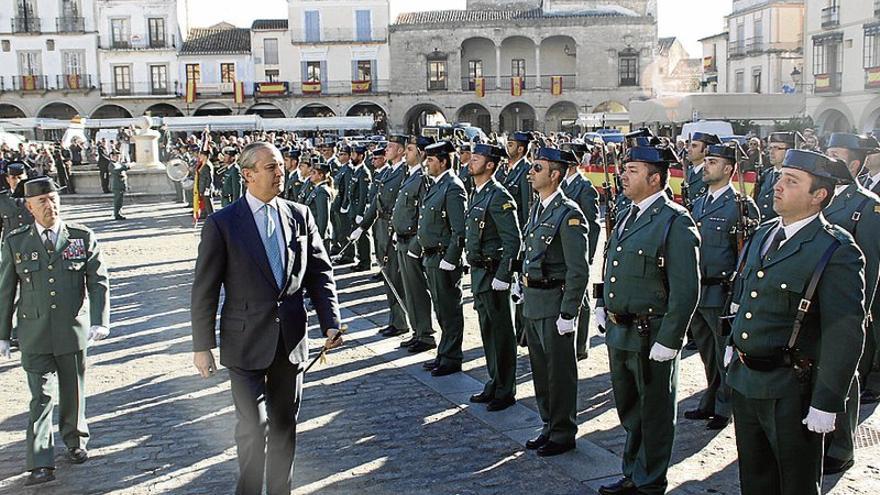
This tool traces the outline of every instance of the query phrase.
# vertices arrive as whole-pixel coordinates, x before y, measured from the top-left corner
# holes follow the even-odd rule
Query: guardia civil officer
[[[828,222],[841,227],[851,234],[865,257],[865,312],[870,316],[876,295],[880,266],[880,199],[854,180],[851,184],[838,186],[831,204],[822,212]],[[861,389],[873,363],[873,358],[876,348],[873,332],[866,332],[865,344],[857,376],[851,388],[846,407],[846,413],[838,416],[835,430],[827,435],[825,455],[823,463],[824,474],[835,474],[850,468],[854,462],[854,439],[859,417],[859,398]],[[877,150],[880,146],[876,139],[844,133],[833,133],[828,140],[827,156],[844,161],[853,177],[861,176],[867,152]]]
[[[605,272],[596,314],[598,326],[607,328],[606,336],[614,398],[619,418],[627,434],[622,463],[623,479],[600,488],[601,494],[663,494],[668,484],[667,475],[675,433],[679,353],[685,333],[697,305],[700,287],[699,258],[699,234],[691,216],[664,192],[667,183],[669,166],[676,161],[672,150],[665,147],[636,147],[628,150],[621,178],[624,193],[633,203],[619,214],[617,225],[609,243]]]
[[[832,200],[835,186],[854,181],[844,163],[811,151],[788,150],[775,186],[774,208],[780,217],[763,223],[750,242],[735,287],[731,340],[726,355],[728,384],[732,389],[741,490],[744,495],[820,495],[822,482],[823,436],[835,429],[835,415],[843,413],[863,345],[865,312],[864,257],[849,232],[828,222],[821,212]]]
[[[238,150],[235,146],[228,146],[223,149],[223,156],[227,163],[226,170],[223,177],[221,195],[221,206],[225,207],[241,197],[243,188],[241,170],[237,162]]]
[[[333,198],[336,193],[333,187],[333,181],[329,164],[320,157],[317,156],[311,159],[315,165],[310,167],[312,171],[309,176],[311,186],[307,189],[303,187],[303,191],[309,191],[303,196],[301,195],[299,202],[308,207],[314,216],[316,225],[319,233],[324,242],[325,248],[329,253],[331,228],[330,221],[330,209]]]
[[[35,485],[54,480],[55,458],[52,422],[54,405],[59,404],[59,428],[70,462],[83,464],[88,458],[89,431],[85,416],[85,362],[87,345],[109,335],[109,285],[108,274],[94,233],[85,226],[66,222],[61,218],[58,188],[49,177],[38,177],[25,182],[24,191],[28,207],[36,222],[13,230],[4,241],[0,258],[0,355],[9,358],[9,341],[17,291],[21,294],[16,313],[22,365],[27,375],[31,396],[29,419],[26,438],[27,447],[26,466],[30,474],[24,484]]]
[[[703,165],[709,145],[721,144],[720,139],[714,134],[699,132],[695,132],[691,137],[688,149],[687,159],[690,164],[686,171],[687,175],[684,186],[685,191],[683,191],[685,206],[692,207],[694,201],[706,192],[706,186],[703,180],[702,173]]]
[[[130,168],[129,163],[121,161],[120,152],[115,150],[110,154],[111,160],[109,166],[111,178],[111,189],[113,193],[113,207],[115,220],[124,220],[127,218],[121,214],[123,203],[124,194],[128,188],[127,172]]]
[[[425,269],[428,285],[441,331],[441,338],[431,372],[433,376],[444,376],[461,371],[464,321],[463,317],[461,280],[463,272],[461,258],[465,240],[465,219],[466,197],[464,186],[451,169],[454,146],[447,141],[441,141],[425,147],[425,168],[433,184],[427,190],[420,206],[417,234],[417,246],[412,246],[406,255],[421,258]]]
[[[13,231],[24,225],[33,223],[33,217],[27,208],[24,199],[19,197],[14,197],[22,180],[26,179],[26,168],[24,163],[18,162],[11,162],[7,164],[5,177],[4,178],[5,184],[8,188],[0,192],[0,246],[6,238]]]
[[[871,305],[872,311],[868,330],[872,335],[875,348],[873,355],[869,354],[868,341],[866,336],[866,347],[860,366],[860,380],[864,380],[860,400],[861,404],[872,404],[880,401],[880,395],[877,391],[876,376],[876,369],[880,361],[880,301],[880,289],[875,294]],[[866,171],[862,178],[865,189],[880,197],[880,152],[869,151],[864,163]],[[869,379],[872,374],[875,378],[873,382]],[[873,369],[873,373],[868,371]]]
[[[576,321],[589,279],[588,252],[588,226],[580,208],[562,192],[561,185],[569,165],[578,161],[572,152],[543,147],[538,149],[529,174],[530,183],[539,196],[529,215],[524,234],[523,273],[523,320],[539,414],[544,424],[540,435],[526,443],[526,447],[541,456],[553,456],[575,449],[577,388]]]
[[[774,191],[775,183],[778,179],[787,150],[795,148],[795,132],[775,132],[770,134],[768,148],[768,155],[771,166],[764,169],[761,173],[755,186],[757,189],[756,201],[763,220],[768,220],[778,216],[773,207]]]
[[[297,148],[291,148],[285,154],[285,167],[284,190],[281,197],[288,200],[294,201],[298,198],[300,193],[309,181],[309,178],[301,175],[300,170],[301,151]]]
[[[465,142],[458,145],[458,153],[460,161],[460,165],[457,173],[459,178],[464,185],[468,196],[472,194],[474,186],[474,181],[470,175],[469,166],[473,151],[474,145],[469,142]]]
[[[347,236],[349,236],[356,226],[360,224],[366,211],[372,179],[372,175],[364,162],[367,155],[367,146],[358,145],[352,148],[350,165],[351,169],[347,177],[346,193],[347,197],[344,203],[349,220]],[[355,252],[358,260],[356,265],[351,271],[365,271],[370,269],[372,265],[371,252],[371,234],[367,229],[358,238],[348,249],[341,253],[343,259]]]
[[[510,289],[514,263],[520,252],[522,239],[513,198],[494,178],[496,166],[507,154],[502,147],[485,144],[476,144],[470,159],[468,176],[474,183],[474,191],[469,202],[466,217],[466,257],[471,269],[471,288],[474,298],[489,376],[489,380],[481,392],[470,397],[472,403],[485,403],[488,411],[503,410],[515,403],[516,367],[516,345]]]
[[[707,193],[694,202],[692,214],[701,236],[700,254],[701,288],[699,305],[691,323],[691,330],[703,363],[707,385],[697,408],[684,413],[685,418],[693,420],[707,420],[706,429],[717,430],[726,427],[730,421],[732,408],[729,388],[726,384],[723,359],[728,337],[724,327],[720,323],[724,306],[729,300],[731,276],[735,271],[741,242],[760,222],[758,210],[751,198],[740,193],[733,187],[732,178],[738,165],[736,148],[729,145],[709,145],[702,169],[703,182],[707,185]]]
[[[506,146],[509,160],[507,170],[498,172],[503,174],[502,184],[512,196],[517,205],[517,214],[520,224],[520,228],[524,231],[525,224],[528,220],[528,213],[533,203],[534,193],[528,178],[530,166],[527,156],[533,136],[531,132],[514,132],[508,139]],[[519,303],[515,308],[515,324],[518,340],[522,343],[525,337],[524,325],[522,318],[522,307]]]
[[[331,206],[331,220],[333,227],[335,250],[330,253],[340,255],[340,263],[345,264],[354,262],[354,252],[351,248],[345,253],[339,252],[346,242],[346,240],[352,229],[348,215],[349,208],[347,204],[347,189],[352,167],[350,163],[351,147],[344,143],[336,147],[337,154],[326,160],[327,148],[325,148],[325,160],[332,165],[335,160],[339,165],[334,172],[333,179],[337,190],[337,194]]]

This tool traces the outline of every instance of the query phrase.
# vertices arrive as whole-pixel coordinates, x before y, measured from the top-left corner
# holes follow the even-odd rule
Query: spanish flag
[[[511,78],[511,95],[518,97],[522,95],[523,83],[523,78],[519,76],[515,76]]]
[[[22,90],[32,91],[36,89],[36,85],[37,81],[36,76],[32,75],[26,75],[22,77]]]
[[[481,98],[485,96],[485,80],[482,76],[474,79],[474,88],[476,96]]]
[[[67,80],[67,85],[68,89],[81,89],[80,80],[80,76],[77,74],[70,74],[66,76]]]
[[[199,170],[197,169],[194,176],[193,195],[193,219],[194,225],[198,222],[201,212],[201,203],[199,191]]]
[[[194,78],[189,80],[187,80],[186,91],[185,99],[186,103],[191,104],[196,100],[197,96],[197,84]]]
[[[562,76],[551,76],[551,94],[555,96],[561,95],[563,91],[563,80]]]
[[[243,104],[245,99],[245,95],[243,82],[237,81],[234,84],[234,102],[239,105]]]
[[[359,81],[352,81],[352,93],[366,93],[370,91],[371,84],[371,80],[363,80]]]

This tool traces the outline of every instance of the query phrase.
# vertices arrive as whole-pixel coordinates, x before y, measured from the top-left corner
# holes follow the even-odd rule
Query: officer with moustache
[[[357,145],[352,150],[350,165],[352,169],[347,177],[348,183],[345,189],[347,198],[343,203],[346,209],[349,220],[350,232],[362,222],[369,200],[369,193],[371,186],[372,176],[364,161],[367,155],[367,146]],[[371,250],[371,234],[368,230],[364,230],[347,250],[340,254],[344,260],[350,251],[356,251],[358,263],[351,271],[367,271],[372,267]]]
[[[795,132],[776,132],[769,135],[768,155],[771,166],[764,169],[761,174],[755,187],[757,191],[756,199],[757,205],[761,214],[761,218],[765,221],[776,217],[777,215],[773,207],[774,189],[775,184],[780,175],[783,162],[787,151],[795,148]]]
[[[334,173],[333,180],[337,190],[337,194],[331,207],[333,223],[334,235],[334,240],[340,264],[349,264],[354,262],[354,246],[349,246],[345,253],[341,252],[352,230],[350,218],[348,214],[350,210],[348,188],[353,167],[350,161],[352,149],[348,144],[340,144],[337,148],[337,155],[332,158],[341,163]]]
[[[691,166],[686,169],[687,174],[684,187],[686,191],[683,191],[684,201],[685,205],[690,208],[696,199],[705,194],[706,188],[702,174],[703,165],[709,145],[713,145],[722,144],[717,135],[700,132],[695,132],[692,136],[689,144],[687,159]]]

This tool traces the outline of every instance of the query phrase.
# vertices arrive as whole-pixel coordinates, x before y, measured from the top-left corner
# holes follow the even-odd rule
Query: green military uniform
[[[302,191],[307,186],[310,181],[306,178],[301,178],[298,168],[289,173],[285,179],[285,183],[283,197],[291,201],[295,201],[299,198]]]
[[[870,352],[868,339],[866,335],[866,346],[863,355],[863,361],[860,361],[860,377],[864,382],[863,387],[865,394],[866,402],[869,402],[871,396],[876,396],[876,393],[871,386],[869,375],[870,372],[876,373],[877,367],[880,362],[880,290],[876,290],[871,305],[872,311],[868,331],[871,334],[874,348],[873,356]],[[873,182],[871,177],[865,177],[865,188],[880,198],[880,177]]]
[[[124,194],[128,187],[127,172],[130,168],[129,164],[114,161],[110,163],[111,185],[111,190],[113,194],[114,218],[122,218],[121,209],[123,205],[123,200]]]
[[[369,198],[369,194],[372,178],[367,166],[362,162],[358,166],[354,166],[348,176],[346,191],[347,198],[344,203],[347,209],[347,215],[349,220],[350,230],[354,229],[365,214]],[[372,266],[371,253],[371,234],[366,230],[362,236],[340,255],[344,259],[354,256],[356,251],[359,269],[368,269]]]
[[[743,495],[783,494],[788,495],[820,494],[821,489],[823,436],[807,429],[802,421],[816,410],[827,413],[843,413],[856,368],[864,336],[864,259],[849,232],[828,223],[820,213],[795,230],[783,233],[781,218],[765,222],[752,238],[746,251],[744,265],[735,284],[731,344],[737,350],[728,369],[728,383],[732,389],[741,486]],[[806,151],[788,151],[784,167],[798,168],[816,175],[843,180],[843,174],[849,175],[842,161],[828,161],[819,154]],[[786,352],[803,298],[811,300],[792,352]],[[813,280],[817,281],[815,294],[806,294]]]
[[[24,225],[28,225],[33,223],[33,217],[26,207],[24,199],[20,198],[13,198],[10,190],[0,192],[0,243],[5,240],[11,232]]]
[[[330,221],[330,210],[332,193],[327,180],[311,187],[308,194],[302,199],[301,203],[308,207],[314,216],[318,231],[324,240],[325,248],[329,253],[331,228]]]
[[[3,246],[0,258],[0,340],[8,340],[10,336],[16,291],[21,291],[17,308],[17,325],[22,365],[27,374],[31,396],[27,445],[27,469],[54,468],[54,438],[52,432],[52,413],[56,398],[53,381],[57,376],[61,435],[67,448],[85,448],[89,435],[85,417],[85,398],[84,379],[87,338],[90,326],[109,327],[109,285],[107,271],[94,233],[84,225],[62,223],[51,251],[47,250],[35,225],[25,226],[10,233]]]
[[[531,185],[528,181],[528,172],[531,166],[524,156],[514,164],[511,165],[504,176],[502,184],[508,191],[514,199],[517,205],[517,217],[520,223],[520,227],[524,230],[526,222],[528,221],[528,216],[534,197]],[[515,325],[518,341],[523,342],[525,335],[525,330],[522,313],[522,305],[518,304],[515,308]],[[521,133],[516,133],[513,135],[528,147],[527,135],[519,136]]]
[[[243,186],[242,175],[240,167],[237,162],[228,166],[223,178],[221,202],[222,207],[225,207],[237,200],[242,196],[244,187]]]
[[[703,179],[702,174],[703,162],[692,165],[686,169],[686,177],[683,185],[684,203],[690,210],[697,198],[701,197],[706,193],[707,187]],[[702,142],[706,151],[710,145],[721,144],[720,140],[717,135],[701,132],[695,132],[691,137],[692,142]]]
[[[214,165],[207,159],[198,170],[198,185],[200,200],[204,214],[203,219],[214,213],[213,198],[212,200],[213,190]]]
[[[756,201],[762,219],[767,220],[775,218],[778,216],[773,207],[774,201],[774,186],[780,175],[780,171],[773,167],[769,167],[763,170],[755,187],[757,188]]]
[[[465,217],[466,199],[464,186],[451,169],[447,168],[439,177],[433,178],[434,183],[427,191],[421,204],[416,238],[418,246],[409,253],[420,256],[427,276],[428,285],[442,333],[437,353],[437,366],[460,370],[463,357],[462,347],[464,324],[461,282],[462,274],[461,258],[465,235]],[[426,153],[449,153],[455,149],[447,142],[441,142],[426,147]],[[442,260],[456,267],[450,271],[439,268]]]
[[[662,191],[642,200],[639,214],[633,213],[639,205],[632,205],[619,214],[617,227],[609,242],[602,294],[607,318],[606,343],[608,347],[612,385],[619,418],[627,434],[622,466],[623,475],[638,488],[640,494],[665,494],[669,466],[675,434],[676,398],[679,355],[666,361],[649,360],[650,350],[657,344],[671,350],[679,350],[699,297],[699,236],[691,216]],[[651,148],[632,148],[626,161],[655,163],[668,166],[674,160],[670,151]]]
[[[351,163],[347,162],[338,167],[333,178],[337,190],[337,194],[331,206],[331,222],[333,226],[334,242],[338,250],[347,243],[347,239],[352,229],[351,223],[348,215],[349,207],[347,203],[348,199],[348,195],[347,190],[350,176],[352,172],[352,168]],[[349,262],[353,261],[353,253],[348,253],[351,255],[347,258],[343,257],[343,262]]]
[[[489,400],[505,401],[514,398],[516,381],[516,346],[511,296],[509,286],[512,278],[513,264],[518,257],[521,245],[521,233],[516,215],[516,205],[511,195],[493,178],[472,194],[466,217],[466,258],[471,268],[471,288],[478,317],[489,376],[489,381],[484,385],[483,394]],[[506,290],[495,290],[492,286],[493,279],[509,284]],[[482,145],[477,145],[476,152],[480,153]]]

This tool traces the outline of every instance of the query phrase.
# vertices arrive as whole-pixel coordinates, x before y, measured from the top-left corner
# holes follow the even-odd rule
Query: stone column
[[[500,89],[502,87],[501,84],[501,46],[497,44],[495,45],[496,53],[496,89]]]
[[[535,88],[540,89],[541,87],[541,46],[539,42],[535,47],[535,55],[536,65],[535,63],[536,79]]]

